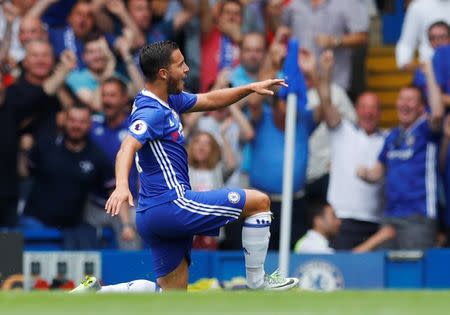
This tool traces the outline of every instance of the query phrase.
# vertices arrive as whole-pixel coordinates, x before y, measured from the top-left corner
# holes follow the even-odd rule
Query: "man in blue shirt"
[[[259,104],[255,103],[251,104],[251,117],[255,127],[255,137],[251,144],[252,160],[250,164],[249,175],[250,186],[265,192],[269,194],[275,219],[272,226],[270,249],[278,249],[280,232],[281,202],[283,171],[283,159],[285,130],[286,100],[278,99],[272,106],[264,102]],[[291,236],[291,249],[295,243],[306,231],[306,226],[304,192],[308,154],[308,143],[309,137],[314,130],[316,123],[319,119],[317,110],[304,109],[297,114],[296,134],[295,139],[293,181],[293,206]],[[271,152],[280,152],[280,154],[267,154],[267,143],[270,143]]]
[[[362,167],[358,168],[358,175],[361,179],[371,182],[380,181],[384,176],[386,205],[384,215],[386,228],[395,229],[396,235],[388,246],[395,249],[425,249],[433,246],[436,232],[435,222],[437,202],[436,186],[437,187],[436,163],[437,146],[442,123],[443,109],[442,103],[439,97],[439,90],[434,78],[431,63],[427,61],[424,66],[429,92],[430,114],[425,112],[421,91],[416,87],[405,87],[401,89],[397,101],[397,109],[400,126],[392,130],[386,139],[378,161],[373,168]],[[364,243],[371,244],[378,235],[374,235]]]
[[[90,132],[90,139],[108,158],[113,168],[115,161],[115,157],[120,148],[122,142],[128,133],[128,96],[126,83],[117,78],[109,78],[103,82],[100,89],[101,93],[101,102],[104,115],[94,115]],[[100,228],[104,226],[108,226],[112,227],[116,235],[118,244],[121,249],[140,249],[140,242],[136,237],[135,228],[132,220],[134,209],[120,212],[120,221],[118,218],[109,216],[104,212],[104,205],[109,194],[109,190],[105,190],[99,187],[90,196],[85,216],[86,221],[93,226]],[[134,199],[136,200],[138,196],[138,184],[137,171],[134,166],[130,172],[129,180],[130,188]]]
[[[116,215],[120,212],[121,207],[127,203],[133,204],[133,198],[129,188],[128,177],[135,155],[141,183],[136,221],[139,235],[152,246],[153,266],[158,285],[163,289],[186,289],[188,280],[188,267],[190,263],[190,252],[194,235],[218,235],[220,227],[241,217],[244,217],[243,242],[248,287],[255,288],[284,290],[298,285],[298,279],[282,277],[278,272],[268,276],[264,271],[264,264],[270,236],[269,230],[271,221],[270,202],[268,196],[256,190],[226,189],[204,192],[191,192],[188,176],[187,156],[184,146],[184,136],[179,114],[190,111],[210,111],[225,107],[254,92],[264,95],[272,95],[271,86],[285,85],[284,80],[274,79],[257,82],[240,87],[217,90],[207,93],[194,95],[183,92],[184,82],[189,70],[177,45],[169,40],[145,46],[141,51],[140,64],[147,81],[145,90],[137,95],[130,119],[129,133],[122,144],[116,159],[116,187],[106,204],[107,212]]]

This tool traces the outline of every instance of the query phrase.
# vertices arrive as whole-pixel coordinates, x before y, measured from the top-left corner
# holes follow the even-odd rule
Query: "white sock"
[[[244,224],[242,231],[242,242],[244,250],[247,284],[249,288],[257,288],[263,285],[265,272],[264,271],[264,265],[268,248],[270,236],[271,212],[263,212],[246,218]]]
[[[147,293],[153,293],[162,291],[158,285],[154,282],[146,280],[134,280],[134,281],[112,285],[104,286],[98,291],[102,293],[115,292],[124,292]]]

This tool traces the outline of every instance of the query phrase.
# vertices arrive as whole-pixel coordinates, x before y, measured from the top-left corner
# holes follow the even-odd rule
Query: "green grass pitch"
[[[292,290],[288,292],[208,292],[188,293],[174,292],[159,294],[85,294],[72,295],[65,293],[24,293],[18,292],[0,293],[0,315],[60,315],[64,314],[83,315],[119,315],[152,314],[168,315],[172,314],[193,315],[220,315],[225,314],[236,315],[240,314],[255,315],[266,314],[283,315],[294,314],[317,315],[412,315],[420,314],[427,315],[450,315],[450,291],[345,291],[329,293],[317,293]]]

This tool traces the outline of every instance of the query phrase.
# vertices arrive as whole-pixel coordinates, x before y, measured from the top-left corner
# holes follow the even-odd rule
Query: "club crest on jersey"
[[[80,169],[81,167],[82,172],[86,174],[90,172],[94,169],[94,166],[92,162],[87,160],[85,161],[80,161],[79,163]]]
[[[412,135],[411,135],[407,137],[406,140],[406,144],[409,146],[413,146],[415,142],[415,137]]]
[[[145,133],[147,130],[147,124],[142,120],[138,120],[134,122],[133,122],[129,129],[130,129],[131,132],[137,135],[141,135]]]
[[[228,194],[228,198],[229,202],[233,204],[237,204],[240,200],[240,196],[239,193],[235,192],[229,192]]]

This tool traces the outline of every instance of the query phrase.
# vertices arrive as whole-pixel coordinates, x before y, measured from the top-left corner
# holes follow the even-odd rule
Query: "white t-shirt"
[[[334,249],[330,248],[328,240],[321,234],[314,230],[310,229],[303,237],[298,240],[296,244],[294,249],[295,253],[300,254],[329,254],[334,253]]]
[[[235,156],[238,166],[233,173],[224,184],[227,187],[232,187],[237,188],[241,187],[240,180],[240,167],[241,159],[240,136],[240,130],[239,125],[234,121],[226,131],[225,136],[228,141]],[[223,142],[220,133],[221,122],[218,121],[212,117],[208,116],[202,116],[198,121],[197,126],[198,130],[207,132],[212,134],[221,147],[223,146]]]
[[[309,139],[309,152],[307,172],[307,181],[310,182],[321,177],[329,172],[330,164],[330,147],[328,130],[325,122],[321,122],[313,132]],[[344,89],[333,83],[331,86],[331,96],[332,104],[336,107],[343,118],[352,121],[356,121],[356,114],[352,103]],[[318,93],[316,89],[309,89],[307,93],[308,108],[313,109],[320,105],[320,101]]]
[[[438,21],[442,20],[450,24],[450,0],[416,0],[411,2],[406,12],[401,34],[400,38],[396,46],[396,57],[397,65],[399,68],[412,61],[414,56],[415,51],[418,45],[419,47],[419,56],[421,62],[428,60],[430,60],[433,54],[433,49],[429,42],[427,33],[429,26]]]
[[[215,168],[210,170],[198,169],[189,166],[189,176],[191,187],[193,191],[208,191],[223,188],[223,176],[222,165],[220,162]]]
[[[357,177],[357,168],[360,166],[372,167],[377,162],[379,154],[383,146],[385,137],[383,133],[376,133],[369,135],[362,129],[343,119],[340,124],[335,128],[330,130],[331,154],[331,168],[327,199],[334,209],[338,218],[347,218],[371,222],[379,222],[382,213],[383,201],[383,187],[382,183],[368,183],[362,180]]]

